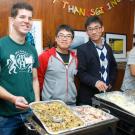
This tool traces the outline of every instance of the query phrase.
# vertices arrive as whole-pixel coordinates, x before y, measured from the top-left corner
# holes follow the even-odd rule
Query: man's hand
[[[16,96],[14,99],[14,103],[16,107],[16,108],[24,110],[29,108],[28,102],[27,102],[25,98],[20,96]]]
[[[97,80],[95,87],[100,91],[104,91],[105,92],[108,88],[108,87],[104,82],[99,80],[98,82]]]

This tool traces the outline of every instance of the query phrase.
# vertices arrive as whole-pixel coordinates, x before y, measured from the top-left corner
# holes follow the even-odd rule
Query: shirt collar
[[[97,48],[102,50],[104,47],[104,38],[102,36],[102,44],[100,46],[99,44],[97,45],[96,43],[92,41],[96,48]]]

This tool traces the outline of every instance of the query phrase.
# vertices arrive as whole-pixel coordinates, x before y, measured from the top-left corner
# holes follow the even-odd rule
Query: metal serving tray
[[[116,127],[118,120],[115,116],[115,118],[108,121],[104,121],[103,123],[99,123],[91,125],[88,125],[82,128],[79,128],[75,130],[69,130],[68,132],[64,132],[58,135],[97,135],[106,133],[106,131],[110,130],[112,133],[112,135],[115,135]],[[35,130],[35,134],[33,130],[32,132],[33,133],[29,135],[50,135],[49,132],[48,134],[39,120],[34,114],[33,116],[28,118],[28,122],[29,122],[26,126],[29,131],[30,129],[30,134],[31,132],[31,128],[30,128],[32,125],[32,131],[34,127]],[[38,132],[39,134],[36,133]]]
[[[97,107],[101,109],[105,110],[111,114],[119,118],[120,120],[125,121],[125,122],[131,124],[129,125],[134,125],[135,121],[135,115],[132,115],[134,114],[127,112],[129,111],[126,111],[120,107],[111,102],[108,101],[97,97],[95,96],[92,100],[92,106]]]
[[[48,133],[53,135],[54,134],[61,134],[65,132],[67,132],[81,128],[85,127],[86,126],[84,122],[68,107],[65,103],[59,100],[52,100],[50,101],[44,101],[34,102],[30,104],[30,108],[31,108],[34,114],[39,120],[42,124],[45,129]],[[56,123],[52,121],[48,118],[44,112],[46,112],[50,114],[48,115],[56,114],[58,117],[57,112],[64,120],[64,121],[60,123]],[[41,110],[39,113],[40,108]],[[72,124],[73,123],[75,124]]]
[[[112,115],[108,113],[107,113],[104,111],[98,108],[93,107],[88,105],[83,105],[81,106],[75,106],[71,108],[78,114],[78,115],[86,124],[86,125],[90,126],[88,125],[94,125],[98,123],[98,124],[101,123],[101,124],[105,122],[105,121],[109,121],[113,119],[115,119],[117,118]]]
[[[94,96],[96,97],[103,100],[111,103],[115,105],[123,110],[128,112],[135,116],[135,101],[133,97],[132,96],[128,96],[122,92],[118,91],[112,91],[114,92],[109,92],[97,94]]]
[[[119,120],[117,127],[118,130],[126,135],[128,134],[129,135],[135,135],[135,115],[132,114],[124,110],[116,105],[112,103],[107,101],[100,98],[94,97],[92,100],[92,104],[94,107],[98,107],[99,108],[107,111],[110,112],[110,113],[118,118],[119,118],[120,122]]]

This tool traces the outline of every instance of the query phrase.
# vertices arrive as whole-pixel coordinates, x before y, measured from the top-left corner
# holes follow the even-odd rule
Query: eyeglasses
[[[90,32],[96,31],[97,32],[101,29],[101,25],[100,27],[95,27],[93,28],[89,27],[86,29]]]
[[[67,40],[72,39],[73,36],[71,35],[58,35],[57,37],[60,39],[69,39]]]

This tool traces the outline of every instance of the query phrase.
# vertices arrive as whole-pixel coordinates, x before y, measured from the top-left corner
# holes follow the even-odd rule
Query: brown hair
[[[21,9],[25,9],[33,12],[33,8],[30,4],[23,2],[19,3],[17,3],[12,6],[11,11],[11,17],[16,17],[18,13],[18,10]]]

